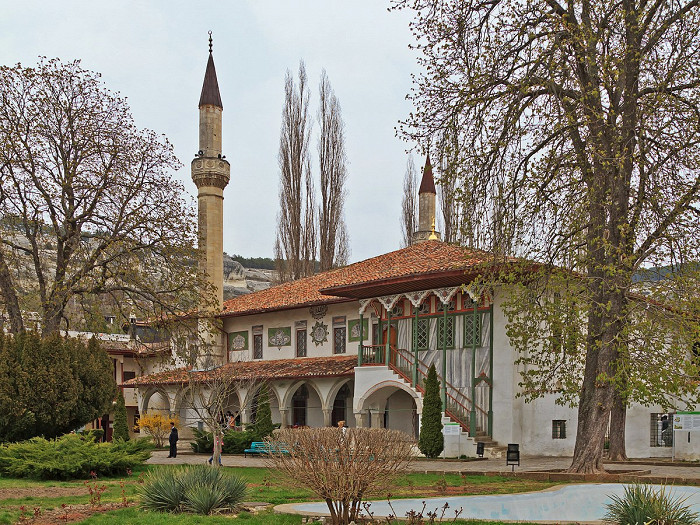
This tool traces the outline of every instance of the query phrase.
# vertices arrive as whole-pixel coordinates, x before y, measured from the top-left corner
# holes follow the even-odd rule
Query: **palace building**
[[[200,242],[204,257],[202,264],[217,291],[220,305],[217,315],[223,330],[208,335],[213,349],[199,375],[228,373],[241,380],[241,388],[231,395],[227,405],[243,425],[255,419],[257,389],[248,386],[265,382],[269,387],[273,421],[281,426],[331,426],[342,420],[350,426],[395,428],[417,438],[422,408],[422,382],[431,363],[436,366],[441,386],[447,455],[475,455],[477,440],[486,443],[487,453],[497,457],[507,443],[519,443],[524,454],[572,455],[576,434],[577,410],[556,404],[555,391],[527,404],[519,395],[517,356],[506,334],[506,318],[502,308],[503,297],[499,289],[481,289],[474,284],[483,266],[493,255],[441,242],[435,228],[435,185],[429,159],[426,163],[419,191],[419,227],[410,246],[349,265],[222,302],[222,249],[224,190],[229,181],[229,164],[222,155],[222,105],[211,46],[199,106],[199,151],[192,163],[192,177],[198,188]],[[146,375],[127,381],[138,390],[138,411],[160,410],[180,415],[183,435],[200,424],[184,401],[185,384],[195,376],[185,367],[152,366]],[[627,416],[627,452],[630,457],[671,456],[671,449],[662,433],[662,408],[631,406]],[[699,452],[687,446],[687,458]],[[683,456],[683,447],[676,446],[676,457]]]

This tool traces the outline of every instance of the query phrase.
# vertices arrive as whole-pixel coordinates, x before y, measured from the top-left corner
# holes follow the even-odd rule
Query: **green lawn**
[[[411,473],[398,478],[394,486],[385,488],[379,493],[373,495],[372,499],[385,499],[389,493],[392,499],[408,497],[423,497],[464,494],[491,494],[533,491],[551,487],[554,483],[507,477],[461,476],[457,474],[439,475]],[[0,478],[0,525],[10,525],[19,522],[22,505],[26,516],[31,514],[34,508],[40,508],[44,512],[62,508],[62,504],[69,506],[90,503],[90,495],[84,481],[59,482]],[[136,507],[128,507],[108,512],[95,514],[80,523],[99,524],[116,523],[154,525],[175,525],[232,523],[253,525],[278,523],[284,525],[301,523],[301,516],[282,515],[265,512],[258,514],[242,513],[236,518],[221,516],[204,517],[189,515],[174,515],[143,511]],[[318,500],[309,490],[280,478],[275,472],[261,468],[235,468],[223,467],[246,480],[249,490],[246,501],[266,501],[272,504],[289,503]],[[101,498],[101,503],[118,503],[126,499],[130,504],[138,500],[137,491],[139,475],[143,476],[152,466],[144,466],[125,479],[107,478],[91,481],[89,485],[106,486]],[[476,525],[496,525],[502,522],[458,521],[457,523]],[[60,493],[67,490],[71,492],[67,495]]]

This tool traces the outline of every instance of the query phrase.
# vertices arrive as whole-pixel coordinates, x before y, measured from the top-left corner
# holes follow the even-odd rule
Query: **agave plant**
[[[644,484],[632,484],[624,487],[624,496],[610,495],[612,502],[606,505],[607,512],[603,519],[607,523],[618,525],[635,525],[639,524],[662,525],[698,525],[698,513],[692,511],[685,503],[687,498],[673,496],[666,486],[657,489],[652,486]]]
[[[209,467],[205,465],[194,465],[175,469],[169,468],[161,468],[153,470],[146,478],[140,490],[142,498],[142,506],[146,509],[165,512],[189,512],[206,515],[233,509],[242,501],[246,493],[246,483],[239,478],[227,473],[223,470]]]

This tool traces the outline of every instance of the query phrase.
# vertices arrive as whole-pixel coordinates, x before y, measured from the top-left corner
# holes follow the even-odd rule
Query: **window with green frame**
[[[477,313],[475,318],[474,313],[468,313],[463,316],[464,322],[464,346],[481,346],[481,314]]]
[[[445,318],[442,317],[438,318],[437,326],[438,334],[438,349],[443,349],[443,338],[446,337],[446,343],[445,347],[451,349],[455,347],[455,316],[449,316]]]
[[[427,350],[429,345],[429,328],[430,320],[424,318],[422,319],[418,319],[417,332],[417,350]]]

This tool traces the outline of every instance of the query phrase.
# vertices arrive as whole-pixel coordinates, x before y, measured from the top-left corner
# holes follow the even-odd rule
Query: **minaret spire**
[[[210,105],[223,109],[213,57],[213,50],[212,34],[209,30],[209,56],[206,68],[205,75],[199,102],[199,107]]]
[[[412,240],[412,244],[429,240],[440,240],[439,232],[435,232],[436,206],[436,189],[430,160],[428,152],[426,157],[426,161],[420,186],[418,198],[419,204],[418,230],[413,233]]]

